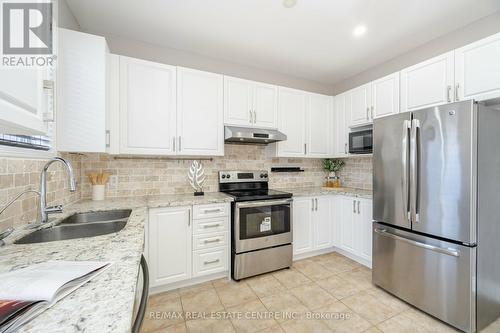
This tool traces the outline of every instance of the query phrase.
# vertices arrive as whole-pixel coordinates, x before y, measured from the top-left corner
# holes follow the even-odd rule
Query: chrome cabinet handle
[[[253,122],[253,118],[252,111],[250,108],[249,113],[249,121],[251,125]]]
[[[347,147],[347,143],[345,143],[344,146],[344,151],[346,155],[348,154]]]
[[[443,248],[436,246],[420,242],[400,236],[393,234],[389,232],[385,229],[376,228],[374,230],[377,234],[397,240],[405,242],[412,245],[444,254],[456,257],[460,257],[460,252],[459,250],[448,248],[450,249]]]
[[[175,153],[176,149],[176,140],[174,136],[172,140],[173,140],[173,150]]]
[[[220,226],[220,224],[218,223],[216,224],[208,224],[203,226],[203,228],[215,228]]]
[[[451,97],[451,89],[452,89],[451,85],[448,85],[447,88],[447,102],[450,102],[448,103],[452,102]]]
[[[191,211],[192,210],[188,209],[188,226],[192,225],[191,224]]]
[[[204,213],[214,213],[221,212],[221,209],[219,208],[215,209],[208,209],[204,210]]]
[[[357,213],[360,214],[360,202],[358,199],[357,204]]]
[[[221,241],[219,238],[218,239],[208,240],[204,240],[205,245],[206,244],[213,243],[217,243]]]
[[[403,124],[402,145],[402,166],[403,170],[402,174],[403,190],[403,206],[404,212],[408,222],[409,222],[411,218],[410,213],[410,195],[408,162],[410,157],[409,154],[409,138],[410,134],[411,124],[409,120],[405,120]]]
[[[304,143],[304,155],[307,155],[307,143]]]
[[[314,198],[310,199],[312,200],[312,206],[311,210],[314,211]]]
[[[460,85],[458,82],[455,87],[455,100],[458,101],[460,100],[459,95],[459,89]]]
[[[179,151],[183,150],[182,149],[181,142],[181,136],[179,136],[178,141]]]
[[[355,215],[356,211],[356,200],[353,200],[353,212]]]
[[[315,209],[317,212],[318,208],[318,200],[319,199],[315,198],[315,203],[316,207]]]
[[[217,260],[208,261],[204,261],[204,265],[210,264],[217,263],[221,260],[219,259],[215,259]]]
[[[255,124],[257,120],[256,112],[257,111],[253,110],[254,118],[253,117],[254,121],[254,125]]]
[[[366,120],[369,120],[369,109],[371,108],[367,107],[366,110]]]
[[[371,106],[371,120],[375,119],[374,118],[374,106]]]

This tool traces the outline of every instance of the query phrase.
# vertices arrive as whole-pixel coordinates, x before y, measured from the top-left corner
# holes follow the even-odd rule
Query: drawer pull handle
[[[212,243],[216,243],[220,242],[220,239],[215,239],[211,240],[205,240],[204,242],[205,244]]]
[[[216,224],[208,224],[203,226],[203,228],[213,228],[218,227],[221,225],[218,223]]]
[[[221,209],[219,208],[217,209],[208,209],[204,210],[204,213],[214,213],[221,212]]]
[[[221,260],[219,259],[215,259],[217,260],[208,261],[204,261],[204,265],[217,263]]]

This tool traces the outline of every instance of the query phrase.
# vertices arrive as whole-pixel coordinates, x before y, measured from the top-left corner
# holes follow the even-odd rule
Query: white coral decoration
[[[202,187],[203,183],[205,180],[205,172],[203,166],[201,162],[197,160],[194,160],[191,165],[188,171],[188,177],[190,184],[195,191],[198,192],[202,192]]]

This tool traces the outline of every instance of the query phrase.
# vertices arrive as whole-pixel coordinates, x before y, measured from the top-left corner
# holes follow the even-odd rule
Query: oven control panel
[[[238,182],[257,182],[268,181],[269,176],[268,175],[268,171],[264,170],[260,170],[256,171],[219,171],[219,183]]]

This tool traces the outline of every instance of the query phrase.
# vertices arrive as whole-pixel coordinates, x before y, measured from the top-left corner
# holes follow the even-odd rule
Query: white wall
[[[66,0],[58,0],[57,5],[58,3],[58,15],[57,13],[58,18],[57,22],[59,27],[75,30],[80,30],[80,26],[70,10],[67,4]]]
[[[332,86],[288,75],[230,62],[219,60],[194,53],[171,48],[162,47],[138,41],[115,36],[106,36],[110,50],[114,53],[144,59],[152,61],[191,68],[213,72],[247,79],[295,88],[318,93],[331,94],[332,90]]]
[[[408,52],[379,65],[358,74],[333,86],[333,92],[335,95],[376,79],[400,70],[425,60],[452,50],[493,34],[500,32],[500,11],[491,15],[429,42]]]

